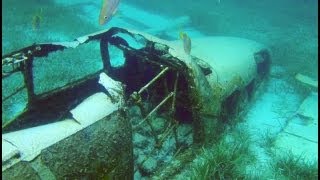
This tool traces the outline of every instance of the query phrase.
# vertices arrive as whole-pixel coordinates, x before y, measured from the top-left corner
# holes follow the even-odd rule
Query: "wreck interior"
[[[168,52],[155,49],[156,43],[154,42],[144,42],[148,40],[141,41],[146,43],[139,49],[134,49],[126,43],[122,44],[117,42],[123,42],[132,41],[132,39],[122,39],[117,33],[108,44],[101,43],[101,47],[102,57],[106,63],[107,74],[114,79],[121,82],[125,85],[125,96],[129,104],[136,103],[140,100],[146,101],[156,106],[166,98],[173,96],[166,105],[164,105],[158,110],[166,111],[172,114],[177,121],[184,122],[190,121],[191,113],[191,106],[189,98],[190,95],[188,91],[188,83],[185,74],[185,70],[186,66],[180,61],[177,60],[172,57],[165,57]],[[121,53],[123,60],[119,60],[119,53],[112,57],[112,52],[108,51],[106,55],[104,49],[114,49],[113,45],[116,48],[122,49]],[[124,63],[117,66],[113,66],[114,62],[112,61],[121,61]]]
[[[152,138],[146,146],[144,151],[147,155],[142,160],[137,153],[140,145],[133,140],[135,157],[135,171],[139,170],[144,176],[149,176],[151,172],[145,172],[142,167],[145,162],[152,156],[164,166],[169,162],[164,162],[165,154],[172,159],[178,153],[191,146],[193,134],[192,121],[192,105],[186,71],[187,66],[177,59],[169,55],[168,48],[164,45],[141,38],[134,36],[127,36],[122,33],[119,33],[112,36],[109,41],[101,41],[100,47],[102,56],[108,75],[114,79],[123,83],[125,87],[125,100],[127,108],[132,109],[138,108],[138,116],[127,113],[131,120],[133,131],[133,138],[141,134]],[[156,127],[158,122],[156,117],[160,117],[165,120],[163,128]],[[137,48],[128,45],[140,38],[139,42],[143,44]],[[186,132],[178,126],[182,124],[188,127]],[[117,49],[115,55],[110,49],[114,50]],[[119,65],[115,62],[124,62]]]

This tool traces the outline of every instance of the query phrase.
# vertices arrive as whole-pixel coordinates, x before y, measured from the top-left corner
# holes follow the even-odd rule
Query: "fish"
[[[35,31],[40,29],[40,23],[42,18],[40,17],[42,16],[36,15],[34,17],[33,15],[32,24],[33,30]]]
[[[189,36],[184,32],[180,32],[179,35],[180,39],[184,42],[183,43],[184,50],[186,54],[190,55],[191,51],[191,40]]]
[[[32,18],[32,26],[34,31],[38,30],[40,29],[40,25],[42,21],[43,17],[43,10],[41,7],[40,9]]]
[[[103,25],[110,21],[113,16],[114,16],[117,11],[118,6],[120,2],[120,0],[102,0],[102,4],[99,17],[99,25]]]

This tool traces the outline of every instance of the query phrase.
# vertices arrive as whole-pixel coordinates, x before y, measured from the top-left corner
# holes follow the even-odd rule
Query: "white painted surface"
[[[46,148],[71,135],[83,128],[72,119],[68,119],[66,120],[36,127],[21,130],[4,134],[3,133],[2,138],[14,145],[19,151],[21,155],[21,160],[28,161],[33,159],[40,154],[41,150]],[[3,151],[4,150],[12,151],[13,150],[7,147],[3,147]],[[8,151],[4,153],[9,153]]]
[[[100,84],[105,87],[105,88],[112,96],[116,96],[120,94],[117,94],[122,91],[122,89],[121,82],[117,81],[116,81],[112,79],[104,73],[101,73],[99,77],[100,77],[99,81],[99,85]],[[102,96],[101,94],[100,96]]]
[[[217,83],[217,78],[219,84],[224,88],[230,88],[225,90],[227,96],[228,95],[233,92],[235,87],[231,87],[230,84],[234,84],[234,78],[239,78],[240,77],[244,84],[248,83],[256,76],[257,72],[256,63],[253,54],[265,48],[263,45],[251,40],[241,38],[222,36],[216,36],[214,37],[210,37],[196,38],[192,39],[191,55],[199,58],[203,60],[209,64],[212,68],[214,72],[210,75],[214,77],[208,78],[208,80],[213,88]],[[178,51],[183,51],[183,45],[181,41],[173,41],[172,43],[177,50]],[[185,59],[187,58],[181,57]]]
[[[73,118],[77,120],[81,125],[81,126],[85,126],[85,127],[103,118],[118,109],[118,108],[117,104],[113,104],[110,99],[107,95],[101,92],[100,92],[91,96],[86,99],[80,104],[75,108],[70,111],[73,116]]]

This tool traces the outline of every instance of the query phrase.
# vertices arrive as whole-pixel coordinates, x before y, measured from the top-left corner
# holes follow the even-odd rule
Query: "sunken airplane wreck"
[[[236,117],[243,111],[244,107],[254,95],[256,88],[268,74],[271,61],[268,49],[262,45],[253,41],[232,37],[206,37],[192,40],[192,55],[185,54],[181,41],[168,41],[137,31],[115,27],[78,38],[71,42],[35,44],[2,56],[2,175],[3,179],[22,179],[26,177],[36,179],[105,178],[133,179],[135,171],[139,171],[147,177],[169,177],[185,167],[186,162],[172,163],[181,161],[192,148],[199,147],[214,138],[217,123]],[[166,148],[171,150],[173,155],[169,161],[164,161],[149,173],[142,165],[156,152],[163,151],[164,144],[169,137],[175,140]],[[136,132],[152,137],[151,150],[141,161],[134,152],[135,144],[133,137]],[[160,119],[165,121],[160,129],[156,125]],[[189,131],[183,131],[181,126],[189,127]],[[166,118],[155,118],[159,115]]]

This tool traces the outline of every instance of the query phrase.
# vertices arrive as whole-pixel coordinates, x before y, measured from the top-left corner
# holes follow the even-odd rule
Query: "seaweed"
[[[250,150],[250,142],[251,144],[250,136],[244,131],[236,131],[232,134],[226,134],[221,141],[215,144],[211,147],[205,148],[202,149],[202,154],[198,156],[198,160],[192,168],[191,179],[243,179],[246,177],[245,170],[246,166],[255,160]]]
[[[273,160],[270,166],[273,170],[276,175],[282,177],[289,179],[305,179],[307,180],[318,179],[318,162],[316,161],[310,161],[305,158],[304,154],[300,154],[300,156],[295,155],[290,151],[282,155],[277,155],[273,156]]]

